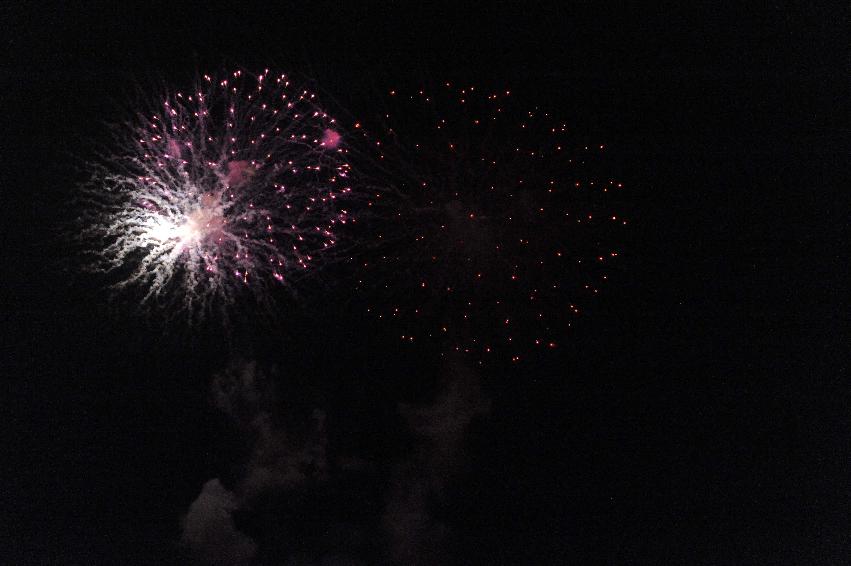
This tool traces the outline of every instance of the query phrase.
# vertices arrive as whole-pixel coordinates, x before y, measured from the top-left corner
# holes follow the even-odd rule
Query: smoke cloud
[[[238,499],[236,495],[224,488],[218,479],[212,479],[206,483],[197,499],[191,504],[188,512],[183,521],[183,529],[182,544],[192,550],[198,559],[204,563],[216,566],[236,566],[247,564],[257,551],[256,544],[245,534],[237,530],[232,517],[232,512],[238,508]]]
[[[484,398],[476,375],[459,362],[452,363],[442,390],[432,402],[422,405],[398,404],[398,411],[408,429],[410,440],[406,456],[385,468],[353,454],[330,459],[325,412],[315,409],[309,416],[307,425],[284,426],[281,421],[283,408],[279,403],[269,373],[261,370],[255,362],[235,364],[213,377],[210,402],[228,418],[247,440],[250,446],[235,481],[227,483],[218,478],[208,480],[184,517],[181,542],[197,561],[211,566],[268,563],[269,557],[263,552],[286,556],[275,563],[317,565],[374,563],[378,561],[409,566],[427,566],[447,563],[451,546],[451,517],[448,485],[464,471],[466,445],[474,422],[489,411],[489,402]],[[293,501],[299,501],[292,510],[298,521],[310,520],[311,508],[332,502],[339,485],[348,485],[344,478],[372,476],[371,484],[360,495],[365,506],[375,502],[380,522],[362,525],[343,515],[309,534],[310,545],[303,537],[287,541],[286,536],[298,537],[299,525],[274,518],[274,514]],[[267,528],[271,519],[273,537],[261,539],[240,529],[240,523],[257,526],[257,519]],[[364,555],[366,563],[349,555]],[[309,546],[321,546],[308,554]],[[352,512],[363,519],[358,508]],[[264,546],[272,541],[273,550]]]
[[[234,363],[230,368],[214,377],[211,388],[211,403],[229,417],[235,426],[251,439],[252,447],[243,474],[232,491],[227,490],[218,478],[209,480],[184,517],[182,543],[201,563],[213,565],[225,564],[236,565],[249,563],[257,550],[256,542],[236,528],[232,517],[235,512],[251,509],[257,499],[269,494],[298,487],[309,481],[324,479],[327,473],[325,421],[325,414],[318,409],[313,411],[309,432],[302,436],[288,434],[275,420],[276,395],[270,377],[258,368],[256,362]]]
[[[394,563],[416,566],[443,564],[447,561],[446,551],[449,526],[434,517],[432,509],[444,502],[445,486],[461,468],[464,460],[463,452],[470,427],[474,419],[489,412],[489,404],[483,397],[476,376],[464,366],[456,362],[451,370],[447,387],[431,405],[416,407],[403,404],[398,408],[418,442],[410,459],[396,467],[382,522],[389,541],[389,551]]]

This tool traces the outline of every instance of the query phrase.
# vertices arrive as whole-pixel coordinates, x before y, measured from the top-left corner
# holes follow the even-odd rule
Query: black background
[[[181,564],[179,519],[204,483],[227,464],[228,430],[207,404],[208,377],[228,360],[210,345],[170,339],[98,308],[98,298],[64,283],[71,275],[61,261],[63,232],[55,228],[77,178],[71,163],[106,120],[120,116],[116,102],[153,80],[180,85],[200,70],[231,65],[295,69],[310,76],[355,112],[369,111],[371,88],[397,76],[440,75],[518,88],[569,118],[577,129],[605,139],[628,187],[634,227],[625,243],[625,268],[572,342],[556,359],[485,376],[492,413],[470,439],[468,470],[459,486],[453,555],[459,563],[521,564],[606,563],[616,564],[843,563],[851,553],[847,287],[837,275],[847,268],[847,199],[835,170],[848,155],[847,48],[837,24],[847,20],[847,10],[831,8],[604,7],[595,3],[529,8],[496,4],[469,10],[396,4],[372,7],[338,3],[267,7],[198,5],[2,8],[2,195],[2,483],[0,487],[0,562],[11,564]],[[310,400],[359,425],[361,434],[381,435],[398,401],[418,398],[410,375],[432,379],[430,362],[356,339],[337,341],[338,361],[320,363],[322,348],[305,338],[286,345],[299,355],[280,355]],[[352,330],[331,329],[326,338],[336,340]]]

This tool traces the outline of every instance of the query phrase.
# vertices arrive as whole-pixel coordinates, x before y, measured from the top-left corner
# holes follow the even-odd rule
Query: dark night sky
[[[490,403],[460,443],[452,434],[429,439],[454,448],[452,478],[443,482],[444,501],[428,512],[449,525],[449,536],[433,563],[462,564],[816,564],[843,563],[851,553],[851,424],[849,416],[847,283],[837,275],[847,268],[848,208],[837,171],[848,149],[847,49],[837,25],[849,16],[841,8],[607,8],[590,4],[531,9],[496,6],[470,11],[396,5],[375,10],[339,2],[291,7],[163,8],[0,8],[5,30],[0,45],[3,276],[0,480],[0,562],[10,564],[187,564],[179,522],[208,479],[236,482],[233,463],[246,455],[240,431],[209,403],[211,376],[230,362],[212,338],[169,337],[104,309],[99,293],[71,284],[58,223],[76,181],[75,157],[138,84],[186,82],[195,71],[235,64],[251,68],[276,67],[304,72],[356,112],[369,111],[371,89],[385,78],[440,75],[518,87],[610,144],[634,220],[618,279],[558,355],[517,368],[492,370],[460,388],[462,401]],[[349,536],[363,563],[386,563],[393,549],[378,525],[391,499],[423,482],[436,461],[411,432],[399,403],[436,407],[457,370],[382,343],[344,316],[329,327],[310,320],[337,316],[334,304],[292,316],[304,333],[265,337],[251,356],[278,367],[277,393],[298,430],[319,406],[325,414],[329,446],[360,457],[365,470],[274,499],[266,516],[248,516],[244,528],[266,545],[262,563],[276,564],[300,550],[308,563],[338,564],[322,546]],[[418,417],[438,426],[441,412],[425,410]],[[342,343],[330,357],[322,343]],[[454,416],[475,410],[461,402]],[[339,523],[360,525],[340,535]],[[294,511],[276,515],[275,504]]]

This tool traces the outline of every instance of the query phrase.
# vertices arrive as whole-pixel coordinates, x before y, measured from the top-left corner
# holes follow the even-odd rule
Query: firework
[[[111,147],[92,168],[91,180],[82,189],[81,234],[87,248],[95,255],[94,268],[111,276],[113,289],[133,289],[140,306],[197,320],[215,310],[225,311],[244,294],[268,302],[274,287],[294,288],[295,283],[331,258],[342,226],[353,221],[346,204],[352,195],[351,172],[342,133],[335,119],[322,109],[313,91],[293,83],[287,75],[266,72],[257,77],[238,71],[218,77],[203,75],[191,91],[170,93],[115,130]]]
[[[387,108],[371,136],[364,135],[377,153],[376,162],[393,190],[376,197],[386,212],[374,228],[385,245],[362,263],[361,289],[378,291],[367,310],[378,319],[398,322],[399,338],[410,343],[425,338],[437,339],[445,348],[471,354],[481,360],[501,355],[517,363],[532,349],[556,348],[568,328],[609,277],[609,266],[617,257],[621,229],[627,222],[617,210],[617,197],[623,185],[605,172],[604,145],[579,142],[566,127],[544,111],[518,107],[509,91],[489,92],[447,84],[411,92],[389,91]]]

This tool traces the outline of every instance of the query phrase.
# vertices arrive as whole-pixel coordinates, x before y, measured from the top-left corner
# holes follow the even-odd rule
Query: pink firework
[[[142,307],[158,307],[169,314],[184,313],[193,321],[216,309],[224,312],[245,292],[266,303],[273,287],[288,287],[331,259],[342,227],[353,220],[347,206],[354,194],[346,146],[335,119],[322,109],[313,91],[293,83],[287,75],[265,72],[255,77],[239,70],[217,78],[204,74],[190,91],[169,93],[116,131],[111,153],[94,165],[91,181],[83,187],[83,239],[96,253],[96,269],[112,274],[117,289],[135,288]]]
[[[576,319],[607,284],[612,267],[618,264],[622,234],[625,227],[621,182],[608,171],[605,144],[578,139],[566,124],[543,109],[518,104],[509,90],[491,91],[448,83],[411,90],[391,90],[381,119],[362,138],[371,145],[390,190],[374,199],[384,218],[374,224],[386,244],[361,262],[361,287],[370,301],[369,313],[395,327],[402,342],[433,341],[445,350],[468,354],[479,361],[498,358],[519,362],[535,351],[549,351],[559,347]]]

